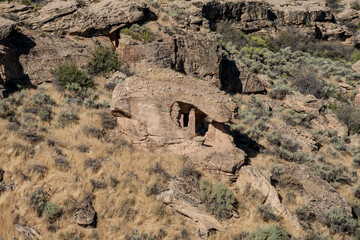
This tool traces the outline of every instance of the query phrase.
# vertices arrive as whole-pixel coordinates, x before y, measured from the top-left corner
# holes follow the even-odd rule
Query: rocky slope
[[[100,1],[9,1],[0,3],[0,188],[0,239],[303,239],[358,239],[360,232],[358,221],[360,214],[360,186],[358,182],[360,163],[360,53],[357,37],[360,20],[358,2],[324,1],[176,1]]]

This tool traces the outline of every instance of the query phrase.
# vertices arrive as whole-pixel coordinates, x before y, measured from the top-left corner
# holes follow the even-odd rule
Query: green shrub
[[[283,100],[286,96],[287,95],[291,93],[291,89],[290,88],[285,82],[277,81],[275,84],[274,88],[268,94],[270,98],[274,99]]]
[[[210,182],[204,180],[200,182],[201,198],[205,203],[210,213],[216,216],[217,218],[222,219],[230,218],[232,215],[232,211],[235,210],[235,206],[237,202],[235,197],[233,193],[229,190],[226,187],[223,183],[217,182],[214,187]]]
[[[353,189],[353,193],[356,198],[360,198],[360,185],[356,185]]]
[[[32,95],[30,99],[34,104],[34,105],[38,106],[42,107],[40,106],[48,105],[55,106],[56,104],[55,100],[53,99],[47,94],[43,92],[39,93]]]
[[[10,104],[14,106],[18,106],[22,105],[23,100],[26,95],[27,95],[27,91],[25,90],[21,90],[20,92],[16,92],[9,96],[5,99],[3,100]]]
[[[38,115],[42,121],[49,122],[52,120],[52,114],[53,116],[52,108],[49,106],[45,106],[43,109],[38,112]]]
[[[142,43],[147,43],[153,41],[154,39],[154,38],[149,28],[145,27],[142,27],[137,24],[133,24],[130,28],[125,28],[121,30],[121,33],[123,33],[130,36],[134,39],[140,41],[144,42]]]
[[[347,151],[347,147],[345,141],[337,136],[333,136],[330,140],[330,141],[332,145],[336,150],[344,152]]]
[[[307,66],[303,66],[292,74],[294,76],[290,79],[293,87],[297,87],[295,88],[301,93],[305,95],[310,94],[314,95],[317,98],[323,98],[323,94],[322,90],[325,85],[324,81],[320,81],[316,79],[318,79],[317,72],[314,68],[308,65]]]
[[[263,117],[267,117],[271,114],[270,113],[265,107],[261,100],[260,100],[253,95],[251,97],[247,103],[246,102],[247,108],[243,110],[239,110],[238,115],[239,113],[239,118],[243,119],[244,123],[253,123],[254,120],[258,120]]]
[[[273,150],[273,154],[278,157],[290,162],[295,162],[299,164],[314,162],[314,160],[309,154],[301,152],[297,152],[293,153],[285,149],[278,147],[277,147]]]
[[[6,118],[11,116],[15,114],[14,113],[13,110],[12,110],[7,102],[3,99],[4,100],[0,100],[0,118]]]
[[[317,232],[312,230],[308,230],[306,233],[306,235],[302,238],[300,239],[303,240],[330,240],[330,238],[326,235],[320,232]]]
[[[55,221],[61,216],[62,212],[61,208],[53,202],[47,201],[44,207],[43,214],[47,217],[48,221],[53,222]]]
[[[162,186],[158,183],[154,183],[150,185],[145,187],[145,194],[148,196],[154,196],[158,195],[165,190],[163,186]]]
[[[93,98],[91,97],[86,98],[83,102],[83,106],[87,108],[92,108],[96,109],[109,108],[110,106],[109,102],[105,100],[104,100],[101,102],[97,101]]]
[[[70,124],[75,123],[79,123],[77,122],[81,119],[79,117],[74,111],[70,110],[66,111],[64,110],[62,111],[61,111],[58,117],[58,122],[61,127],[64,127]]]
[[[196,171],[195,165],[191,162],[188,161],[184,163],[180,171],[179,175],[184,178],[187,178],[192,177],[196,179],[199,179],[201,177],[201,173],[197,170]]]
[[[357,225],[357,221],[349,216],[345,215],[340,207],[336,206],[334,206],[329,209],[325,211],[324,216],[322,216],[322,221],[325,225],[329,227],[330,230],[334,233],[346,233],[351,234],[355,233],[355,232]]]
[[[121,63],[118,58],[118,54],[107,47],[99,47],[92,53],[92,57],[91,59],[88,63],[87,68],[90,74],[106,74],[113,70],[118,70],[121,65]]]
[[[281,171],[281,170],[278,165],[272,163],[270,166],[270,171],[272,175],[272,176],[277,177],[275,176],[280,176],[282,172]]]
[[[107,130],[111,130],[117,128],[118,126],[116,117],[115,117],[110,113],[106,111],[105,111],[101,113],[100,112],[101,121],[101,125],[103,129]]]
[[[290,240],[290,236],[288,232],[284,229],[278,226],[274,225],[264,228],[255,230],[246,237],[245,240]]]
[[[280,219],[280,217],[275,214],[273,209],[271,205],[269,203],[267,204],[261,205],[257,205],[256,209],[263,221],[267,222],[270,221],[279,221]]]
[[[342,106],[338,108],[337,115],[340,121],[341,121],[347,126],[350,133],[353,134],[360,133],[360,120],[359,122],[360,116],[360,108],[358,107],[347,104],[343,104]]]
[[[272,131],[269,132],[266,136],[267,141],[272,144],[278,146],[282,145],[281,144],[281,141],[283,137],[278,133],[272,130]]]
[[[357,0],[355,0],[351,2],[350,5],[352,9],[359,11],[360,9],[360,2]]]
[[[330,183],[333,187],[337,187],[340,184],[350,184],[356,179],[352,179],[348,174],[347,176],[348,170],[346,166],[339,165],[341,166],[336,166],[329,164],[322,164],[324,165],[319,165],[314,168],[314,172],[322,179]]]
[[[59,235],[59,239],[62,240],[81,240],[81,237],[79,236],[75,233],[63,232],[65,233],[60,233]]]
[[[42,189],[41,188],[37,188],[32,194],[31,196],[30,203],[31,207],[36,211],[39,217],[41,217],[48,198],[48,194]]]
[[[95,179],[90,179],[90,182],[94,189],[103,189],[107,188],[107,184],[105,182]]]
[[[301,225],[305,228],[309,228],[310,226],[310,222],[314,221],[315,219],[315,214],[310,206],[306,205],[302,205],[301,207],[299,206],[295,207],[295,214],[299,221]]]
[[[94,87],[94,83],[92,79],[87,77],[85,73],[79,69],[78,68],[74,63],[65,63],[57,66],[57,68],[53,69],[51,72],[55,79],[55,84],[56,84],[61,88],[74,92],[78,93],[82,93],[86,91],[86,89]]]
[[[353,54],[351,56],[351,62],[354,63],[360,60],[360,51],[357,49],[356,48],[353,52]],[[358,29],[360,28],[360,21],[359,21],[356,26],[357,30]]]
[[[360,168],[360,153],[359,153],[355,155],[353,159],[353,163],[352,161],[353,166],[354,166],[358,168]]]
[[[265,122],[265,118],[262,118],[257,121],[256,122],[253,126],[254,127],[249,128],[249,130],[245,133],[252,139],[258,139],[264,136],[264,131],[265,133],[268,129],[268,127]]]
[[[327,6],[328,6],[333,10],[337,10],[340,6],[339,4],[340,0],[326,0],[326,2]]]
[[[283,110],[282,117],[286,124],[291,125],[289,126],[294,126],[298,125],[303,126],[307,128],[311,128],[311,120],[315,119],[316,117],[317,116],[311,113],[308,114],[303,112],[296,112],[296,111],[292,109],[289,109],[284,111]]]

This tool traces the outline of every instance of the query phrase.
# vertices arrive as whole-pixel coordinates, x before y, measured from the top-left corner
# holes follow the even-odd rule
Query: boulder
[[[14,21],[10,20],[0,17],[0,40],[2,40],[6,38],[14,31],[16,24]]]
[[[92,225],[95,223],[96,219],[96,212],[92,205],[91,201],[87,200],[79,206],[77,210],[74,213],[74,222],[82,226],[85,226]]]
[[[217,219],[206,212],[206,209],[202,202],[200,198],[201,192],[200,194],[198,180],[190,176],[182,177],[178,176],[174,176],[170,181],[167,191],[161,193],[157,198],[160,199],[166,204],[170,205],[173,209],[182,215],[192,220],[196,227],[196,232],[199,237],[206,238],[208,237],[211,231],[223,231],[225,228]]]
[[[301,93],[295,92],[294,93],[290,95],[286,95],[286,97],[284,101],[284,107],[286,108],[293,109],[297,112],[304,112],[309,114],[309,113],[318,115],[319,113],[320,108],[324,105],[324,101],[318,99],[314,96],[309,94],[310,95],[302,95]]]
[[[228,134],[224,125],[233,117],[236,104],[225,94],[208,82],[182,75],[173,71],[164,69],[151,72],[151,75],[142,74],[131,77],[116,86],[113,92],[111,103],[111,111],[117,118],[120,131],[134,143],[145,145],[153,145],[178,153],[196,156],[200,164],[206,168],[233,173],[245,162],[245,153],[235,147],[232,138]],[[199,137],[204,137],[200,141]]]

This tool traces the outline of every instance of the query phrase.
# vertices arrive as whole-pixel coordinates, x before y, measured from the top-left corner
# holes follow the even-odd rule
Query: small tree
[[[94,87],[94,83],[92,79],[87,77],[85,73],[79,69],[78,68],[74,63],[65,63],[57,66],[57,68],[53,69],[51,72],[55,78],[55,84],[62,88],[70,91],[79,93],[84,92],[88,89]]]
[[[87,67],[90,74],[106,74],[113,70],[120,69],[118,68],[122,65],[118,58],[118,54],[107,47],[99,47],[93,52],[91,60],[88,63]]]

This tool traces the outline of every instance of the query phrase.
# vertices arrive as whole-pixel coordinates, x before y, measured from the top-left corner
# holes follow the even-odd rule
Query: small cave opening
[[[182,118],[183,120],[183,127],[188,127],[189,121],[189,113],[184,113]]]
[[[181,128],[186,128],[190,131],[195,135],[197,135],[204,136],[208,130],[207,114],[206,114],[193,105],[188,103],[180,102],[176,102],[172,105],[171,110],[171,116],[176,125],[177,125]]]

